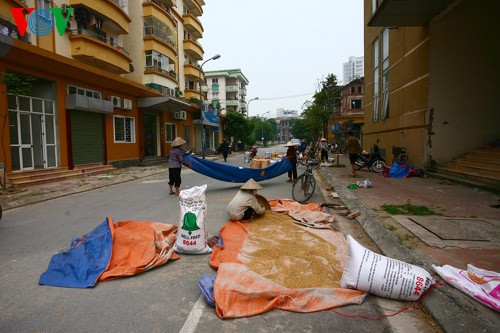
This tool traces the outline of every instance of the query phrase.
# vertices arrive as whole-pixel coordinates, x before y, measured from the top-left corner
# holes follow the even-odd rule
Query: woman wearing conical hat
[[[180,192],[181,178],[181,170],[182,164],[190,168],[192,168],[191,164],[184,160],[182,151],[181,146],[187,142],[180,137],[176,137],[171,144],[171,149],[169,159],[169,184],[168,182],[170,193],[168,194],[179,196]],[[175,193],[174,190],[174,186],[175,188]]]
[[[255,180],[251,178],[245,184],[241,186],[239,191],[227,206],[226,211],[230,219],[234,221],[249,220],[254,214],[261,215],[265,213],[265,208],[260,205],[256,196],[258,190],[262,188]]]

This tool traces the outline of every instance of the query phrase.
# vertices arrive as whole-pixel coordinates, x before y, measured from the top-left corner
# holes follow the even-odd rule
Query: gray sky
[[[342,64],[348,61],[349,56],[363,56],[363,0],[311,0],[307,1],[291,0],[205,0],[204,13],[201,19],[204,29],[204,37],[200,40],[205,52],[205,60],[219,53],[222,58],[207,62],[203,67],[204,71],[240,68],[249,81],[246,101],[259,96],[259,100],[252,101],[249,106],[250,116],[261,115],[268,111],[267,117],[274,117],[278,108],[301,111],[304,102],[312,99],[312,95],[316,90],[319,82],[329,74],[335,74],[339,82],[342,81]]]

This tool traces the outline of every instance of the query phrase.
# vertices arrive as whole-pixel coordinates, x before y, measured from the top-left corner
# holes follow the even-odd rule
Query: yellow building
[[[6,85],[0,83],[0,114],[0,128],[6,129],[3,133],[5,158],[0,157],[8,173],[27,173],[31,171],[69,169],[89,164],[136,165],[148,157],[169,155],[171,141],[177,136],[184,136],[190,148],[195,146],[196,129],[192,119],[199,117],[199,104],[190,102],[189,97],[200,98],[198,86],[204,78],[198,64],[203,58],[203,49],[197,39],[202,37],[203,28],[199,20],[204,0],[173,1],[169,0],[116,1],[102,0],[89,1],[75,0],[8,0],[0,2],[0,73],[11,73],[19,76],[28,75],[36,79],[30,94],[25,96],[6,95]]]
[[[500,1],[451,0],[431,1],[364,0],[365,31],[364,35],[365,57],[365,115],[363,133],[365,149],[380,139],[380,146],[387,149],[389,161],[392,161],[391,146],[407,147],[409,162],[418,168],[446,163],[457,157],[482,147],[500,138],[500,103],[498,97],[500,68],[498,64],[500,49],[497,45],[500,35],[496,19],[500,9]]]

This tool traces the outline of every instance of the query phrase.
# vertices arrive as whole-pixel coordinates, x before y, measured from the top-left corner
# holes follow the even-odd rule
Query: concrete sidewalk
[[[11,192],[1,192],[0,200],[3,211],[35,203],[53,199],[77,193],[83,192],[124,182],[146,177],[163,172],[167,173],[168,169],[167,165],[158,165],[156,166],[122,168],[110,173],[94,175],[88,175],[82,178],[69,179],[58,182],[37,185],[19,189],[16,189]]]
[[[440,266],[445,264],[464,269],[468,263],[487,270],[500,271],[500,210],[491,206],[499,203],[500,197],[495,194],[433,178],[415,177],[403,179],[387,178],[366,169],[359,171],[356,178],[351,178],[351,168],[347,157],[340,155],[339,163],[346,167],[320,167],[320,174],[330,185],[350,211],[360,211],[361,215],[355,219],[386,256],[397,259],[423,267],[434,275],[432,264]],[[434,289],[423,301],[424,306],[444,331],[453,332],[497,331],[500,320],[498,313],[475,301],[451,286],[443,285]],[[396,215],[390,215],[380,207],[384,205],[403,205],[408,204],[425,206],[439,214],[427,217]],[[369,178],[373,184],[372,188],[349,189],[348,185]]]

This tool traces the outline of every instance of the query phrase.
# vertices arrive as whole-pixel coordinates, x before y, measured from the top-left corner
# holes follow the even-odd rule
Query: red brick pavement
[[[351,169],[347,157],[341,156],[339,162],[347,167],[342,168],[322,167],[322,172],[327,172],[335,177],[345,186],[360,180],[369,179],[373,182],[373,188],[360,188],[352,190],[355,195],[368,206],[377,211],[381,212],[381,206],[385,204],[400,205],[408,203],[425,206],[448,217],[458,217],[477,218],[493,220],[500,220],[500,209],[490,207],[490,205],[499,203],[500,197],[492,193],[434,178],[412,177],[404,179],[386,178],[381,175],[365,169],[359,171],[356,178],[350,177]],[[470,263],[482,268],[495,271],[500,271],[500,248],[495,250],[480,249],[436,248],[431,247],[419,241],[417,246],[423,253],[431,258],[438,265],[448,264],[458,268],[466,268],[466,264]],[[386,216],[385,212],[380,214]]]

